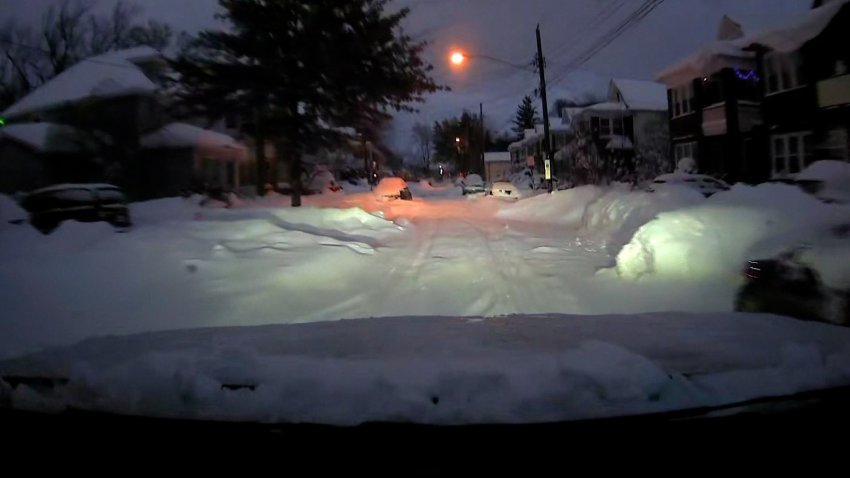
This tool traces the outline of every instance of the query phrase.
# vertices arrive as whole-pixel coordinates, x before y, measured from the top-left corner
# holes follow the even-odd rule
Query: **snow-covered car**
[[[396,199],[407,200],[412,200],[412,194],[409,189],[407,184],[403,179],[396,177],[385,177],[377,184],[373,192],[373,193],[378,199],[385,200],[392,200]]]
[[[479,174],[470,174],[462,180],[460,185],[462,189],[463,195],[484,194],[486,191],[485,183]]]
[[[850,203],[850,163],[836,160],[821,160],[813,163],[799,173],[789,178],[789,182],[793,183],[805,191],[828,203]]]
[[[502,182],[496,182],[491,185],[490,189],[488,194],[495,197],[504,198],[518,199],[522,196],[519,190],[515,185],[510,182]]]
[[[129,227],[131,223],[126,197],[119,187],[108,184],[58,184],[33,191],[24,198],[22,206],[29,214],[29,221],[37,229],[43,233],[48,234],[58,227],[60,223],[66,220],[75,220],[81,222],[95,222],[104,221],[116,227]]]
[[[342,190],[341,185],[336,180],[331,172],[326,170],[317,172],[312,178],[308,187],[310,192],[320,194],[328,192],[338,192]]]
[[[647,189],[650,192],[656,192],[670,186],[688,187],[697,190],[706,197],[708,197],[718,192],[729,190],[730,186],[723,181],[707,175],[682,173],[672,173],[659,176],[654,179]]]
[[[850,326],[850,224],[832,228],[814,241],[796,245],[772,257],[749,260],[743,269],[744,283],[737,293],[734,308],[739,311],[771,313],[809,320]]]

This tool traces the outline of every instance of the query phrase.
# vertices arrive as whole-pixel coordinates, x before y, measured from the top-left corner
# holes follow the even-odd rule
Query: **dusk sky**
[[[580,96],[590,91],[600,94],[611,76],[651,80],[659,70],[685,56],[703,44],[714,39],[719,21],[725,13],[741,23],[748,34],[792,20],[811,6],[811,0],[668,0],[576,71],[565,69],[566,65],[640,6],[641,0],[396,0],[396,5],[406,5],[413,9],[406,25],[410,34],[430,42],[427,55],[435,67],[434,77],[441,83],[451,87],[453,91],[432,96],[416,116],[402,115],[394,126],[390,141],[401,153],[405,151],[412,121],[431,122],[467,109],[477,111],[479,102],[483,102],[488,121],[494,129],[504,129],[522,96],[534,92],[536,75],[482,60],[469,63],[463,71],[452,71],[447,65],[448,52],[455,46],[520,64],[530,62],[535,50],[534,28],[538,22],[541,26],[551,88],[550,99],[568,96]],[[170,23],[178,30],[194,31],[215,26],[214,13],[218,10],[217,0],[146,0],[137,3],[145,7],[145,14]],[[37,22],[43,11],[57,0],[0,0],[0,22],[14,17],[23,22]],[[107,10],[118,0],[99,0],[97,7]]]

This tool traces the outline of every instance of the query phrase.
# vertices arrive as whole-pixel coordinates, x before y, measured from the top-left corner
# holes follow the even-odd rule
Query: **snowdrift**
[[[617,184],[610,187],[584,186],[532,197],[504,207],[496,216],[505,219],[549,223],[580,230],[605,239],[608,251],[615,254],[632,236],[640,227],[655,217],[661,212],[699,204],[705,201],[701,194],[688,188],[672,187],[660,192],[650,193],[631,189],[629,185]]]
[[[768,257],[798,243],[812,239],[833,225],[850,222],[850,209],[846,206],[826,204],[792,186],[777,184],[764,184],[753,187],[738,184],[729,191],[716,194],[702,204],[662,213],[655,219],[643,225],[616,256],[616,271],[620,277],[631,279],[650,277],[670,279],[690,279],[729,278],[738,272],[743,262],[751,258]]]

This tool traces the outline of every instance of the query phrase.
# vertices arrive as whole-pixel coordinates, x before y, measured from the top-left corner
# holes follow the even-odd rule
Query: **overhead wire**
[[[663,0],[646,0],[636,10],[595,42],[583,52],[575,57],[568,63],[559,69],[553,76],[550,82],[554,84],[563,79],[566,75],[585,64],[623,34],[637,24],[665,1]]]

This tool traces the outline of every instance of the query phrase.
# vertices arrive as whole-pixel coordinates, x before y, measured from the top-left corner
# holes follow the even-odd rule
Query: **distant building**
[[[572,140],[558,149],[555,158],[565,166],[560,171],[574,184],[595,183],[633,178],[641,166],[651,159],[654,166],[648,174],[654,174],[655,170],[665,172],[673,168],[669,158],[669,146],[667,142],[667,104],[665,86],[655,82],[625,79],[615,79],[610,82],[608,96],[605,102],[563,112],[569,119],[572,132]]]
[[[507,180],[512,173],[511,156],[511,152],[484,152],[485,172],[484,181],[491,182],[503,180]]]
[[[532,168],[542,173],[544,167],[543,158],[544,126],[542,121],[530,129],[525,130],[523,138],[509,145],[508,150],[511,160],[511,167],[514,172],[527,168]],[[550,117],[550,138],[553,153],[568,143],[573,136],[572,129],[567,118]],[[556,171],[559,169],[556,161]]]

